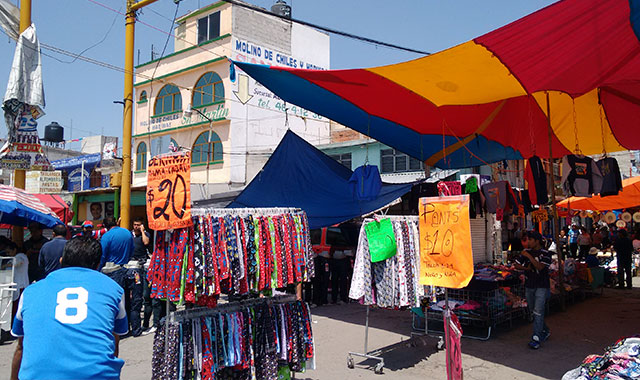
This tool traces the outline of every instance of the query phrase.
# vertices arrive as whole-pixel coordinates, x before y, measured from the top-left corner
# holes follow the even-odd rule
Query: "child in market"
[[[525,272],[525,288],[528,307],[533,316],[533,333],[531,341],[529,343],[529,347],[533,349],[539,349],[541,344],[549,338],[550,332],[544,321],[544,315],[546,307],[546,303],[550,296],[550,290],[549,267],[551,263],[551,257],[548,251],[542,249],[543,239],[541,235],[535,231],[528,231],[523,235],[522,242],[525,249],[516,260],[515,267]]]

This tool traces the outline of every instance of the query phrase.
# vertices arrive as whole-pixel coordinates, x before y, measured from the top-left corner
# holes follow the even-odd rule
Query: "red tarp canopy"
[[[73,214],[69,205],[58,195],[50,194],[31,194],[34,196],[47,206],[66,224],[72,221]],[[6,224],[0,224],[0,228],[5,229],[11,228],[13,226]]]

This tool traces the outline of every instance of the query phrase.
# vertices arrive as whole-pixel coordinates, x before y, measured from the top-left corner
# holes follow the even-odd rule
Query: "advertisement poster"
[[[460,195],[458,196],[434,197],[420,198],[419,205],[420,262],[420,284],[452,288],[461,288],[467,285],[474,275],[469,214],[469,195]]]
[[[156,156],[149,161],[148,169],[147,200],[147,215],[149,222],[149,227],[154,230],[164,230],[192,226],[191,211],[190,184],[191,156],[189,151],[184,151]]]

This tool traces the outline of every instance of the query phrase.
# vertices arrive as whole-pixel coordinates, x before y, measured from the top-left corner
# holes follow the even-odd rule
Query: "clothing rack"
[[[370,305],[366,305],[365,329],[364,346],[363,352],[349,352],[347,359],[347,368],[354,369],[354,363],[353,356],[356,356],[379,361],[374,368],[374,372],[377,374],[382,374],[384,366],[384,358],[376,355],[380,350],[369,351],[368,348],[369,323]],[[415,222],[419,221],[419,216],[380,215],[373,215],[372,217],[368,217],[363,220],[363,224],[365,224],[376,220],[376,218],[383,219],[389,219],[392,221],[406,221]]]
[[[297,213],[303,210],[299,208],[285,207],[259,208],[211,208],[204,207],[200,208],[192,208],[192,215],[196,216],[215,215],[232,215],[236,216],[257,215],[274,215],[286,213]]]
[[[248,307],[264,304],[279,304],[297,301],[295,295],[277,295],[279,296],[254,298],[245,300],[231,302],[220,304],[214,308],[201,307],[192,309],[188,309],[172,312],[169,318],[169,323],[180,322],[191,319],[223,313],[238,311]]]

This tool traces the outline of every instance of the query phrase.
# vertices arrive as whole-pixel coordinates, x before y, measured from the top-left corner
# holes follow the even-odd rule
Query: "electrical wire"
[[[235,0],[222,0],[231,4],[258,12],[282,19],[283,20],[307,26],[330,33],[357,40],[382,46],[414,53],[426,55],[430,55],[432,53],[411,48],[401,46],[377,40],[330,28],[297,19],[286,17],[256,6]]]

